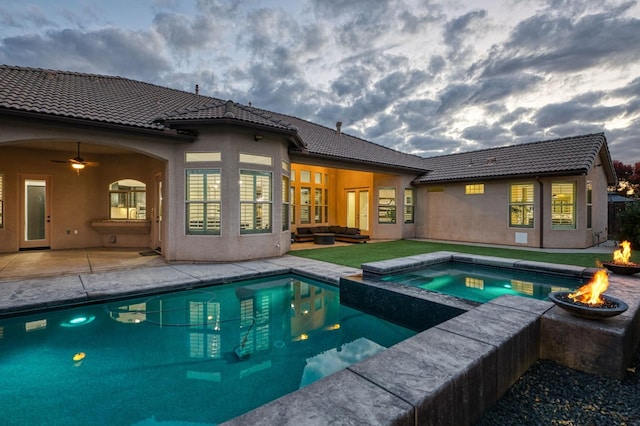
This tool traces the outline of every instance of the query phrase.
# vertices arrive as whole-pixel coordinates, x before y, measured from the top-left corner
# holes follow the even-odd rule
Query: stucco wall
[[[170,220],[166,221],[168,236],[163,247],[163,254],[169,261],[230,261],[280,255],[286,253],[290,246],[290,231],[282,231],[281,219],[282,209],[282,160],[288,160],[287,148],[288,144],[282,137],[262,133],[263,139],[259,141],[254,140],[254,132],[223,128],[207,129],[199,129],[199,137],[194,143],[187,146],[176,146],[168,170],[166,186],[168,200],[174,201],[164,204]],[[185,229],[185,172],[186,168],[221,168],[221,235],[187,235]],[[239,185],[240,169],[272,171],[272,233],[240,235]],[[221,162],[199,163],[184,163],[185,153],[199,151],[221,152]],[[253,164],[238,164],[239,153],[271,156],[273,166],[264,166]]]
[[[538,245],[537,220],[533,229],[509,227],[509,185],[502,182],[488,181],[484,183],[484,194],[477,194],[469,195],[465,194],[465,183],[455,183],[444,185],[418,186],[418,225],[416,231],[418,237],[440,240],[494,244],[516,245],[516,233],[526,236],[527,243],[518,245],[534,246]],[[535,183],[535,181],[526,181],[526,183]]]
[[[421,238],[450,241],[469,242],[532,247],[559,248],[586,248],[598,243],[595,233],[599,233],[600,241],[607,241],[607,182],[602,167],[596,167],[586,176],[549,177],[539,179],[477,182],[484,183],[484,194],[472,195],[465,194],[465,184],[472,182],[424,185],[418,187],[418,223],[416,227],[416,235]],[[576,225],[574,229],[553,229],[551,207],[552,203],[552,186],[553,182],[571,182],[576,184]],[[509,227],[509,186],[513,183],[530,183],[534,185],[534,228]],[[586,188],[587,181],[592,181],[592,228],[587,228]]]

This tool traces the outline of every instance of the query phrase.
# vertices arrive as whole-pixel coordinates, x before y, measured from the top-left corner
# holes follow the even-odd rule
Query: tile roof
[[[144,129],[163,131],[181,122],[188,123],[198,120],[237,120],[242,123],[266,126],[289,133],[296,133],[305,145],[305,154],[312,156],[320,156],[382,166],[390,166],[415,172],[426,172],[422,158],[390,149],[346,134],[337,134],[335,130],[297,118],[214,98],[119,77],[4,65],[0,65],[0,110],[36,113],[58,118],[65,117]]]
[[[0,108],[11,110],[38,113],[58,117],[74,118],[106,123],[161,130],[163,126],[152,121],[155,117],[166,111],[195,107],[212,102],[223,102],[193,94],[124,78],[71,72],[0,65]]]
[[[580,174],[585,174],[601,159],[610,184],[615,183],[615,174],[604,134],[597,133],[578,136],[520,144],[429,158],[424,159],[427,168],[431,171],[414,180],[415,184],[440,183],[458,181],[474,181],[504,178]]]

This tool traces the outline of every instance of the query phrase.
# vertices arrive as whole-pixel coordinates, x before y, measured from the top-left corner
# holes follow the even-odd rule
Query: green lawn
[[[598,261],[611,261],[612,257],[601,253],[588,253],[578,250],[574,253],[554,253],[504,248],[481,247],[458,244],[428,242],[405,240],[396,241],[362,244],[356,244],[348,246],[332,247],[317,249],[299,250],[288,252],[293,255],[358,268],[364,263],[425,253],[440,251],[451,251],[465,253],[554,263],[567,264],[589,267],[595,267]],[[640,252],[634,251],[631,260],[636,263],[640,263]]]

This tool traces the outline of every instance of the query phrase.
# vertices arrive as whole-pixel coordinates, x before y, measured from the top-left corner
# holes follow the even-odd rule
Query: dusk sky
[[[425,157],[595,132],[605,132],[613,159],[632,165],[640,160],[640,6],[637,1],[579,0],[536,1],[532,0],[257,0],[188,0],[1,0],[0,5],[0,63],[5,64],[120,76],[188,91],[199,85],[200,93],[294,116],[334,128],[336,121],[343,121],[343,132],[400,150]]]

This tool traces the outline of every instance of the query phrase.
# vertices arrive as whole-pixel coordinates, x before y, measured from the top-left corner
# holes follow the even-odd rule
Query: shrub
[[[621,240],[626,240],[630,241],[634,249],[640,249],[640,201],[627,203],[624,210],[619,213],[616,218],[619,228],[619,236]]]

